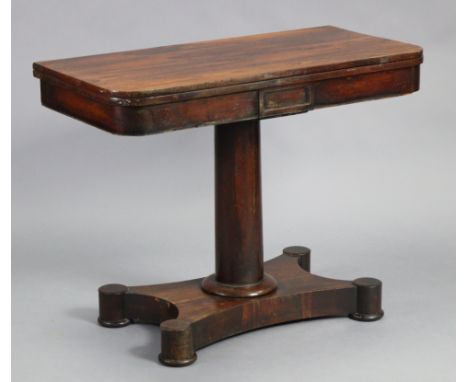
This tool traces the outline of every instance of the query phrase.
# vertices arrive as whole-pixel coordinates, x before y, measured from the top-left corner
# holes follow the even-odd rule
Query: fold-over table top
[[[67,89],[81,96],[104,104],[126,106],[145,106],[250,91],[288,83],[292,79],[306,76],[310,79],[331,78],[383,70],[387,68],[418,66],[422,60],[422,49],[415,45],[362,34],[330,26],[319,27],[193,43],[41,62],[34,63],[34,75],[50,86]],[[43,101],[46,106],[58,109],[45,99],[43,90]],[[73,111],[59,110],[75,116]],[[309,100],[311,95],[305,94],[303,98]]]
[[[185,44],[106,54],[34,63],[34,67],[37,77],[53,77],[77,86],[84,86],[115,97],[134,98],[184,92],[235,84],[242,84],[296,75],[332,71],[340,69],[421,58],[421,48],[417,46],[362,34],[330,26],[320,27]]]

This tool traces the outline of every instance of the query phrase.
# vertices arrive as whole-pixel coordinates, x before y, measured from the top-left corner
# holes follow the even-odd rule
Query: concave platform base
[[[345,316],[364,321],[372,321],[382,317],[381,302],[381,281],[370,278],[357,279],[353,282],[330,279],[314,275],[309,273],[310,251],[304,247],[289,247],[284,250],[284,254],[264,263],[265,271],[277,281],[277,289],[270,293],[259,297],[237,298],[218,296],[204,292],[201,287],[203,278],[187,281],[157,285],[130,287],[118,284],[108,284],[99,289],[100,310],[99,323],[107,327],[123,327],[130,323],[151,323],[160,325],[162,338],[159,359],[163,364],[170,366],[187,366],[196,360],[196,350],[228,337],[267,326],[318,317],[335,316]]]

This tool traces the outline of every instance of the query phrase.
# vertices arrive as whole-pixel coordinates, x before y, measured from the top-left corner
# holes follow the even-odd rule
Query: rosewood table
[[[50,108],[112,133],[124,135],[145,135],[214,124],[215,168],[215,273],[205,278],[167,284],[129,287],[119,284],[108,284],[99,288],[99,324],[116,329],[132,323],[150,323],[160,325],[162,339],[159,360],[168,366],[186,366],[196,361],[196,350],[230,336],[266,326],[317,317],[347,316],[364,322],[381,319],[381,282],[373,278],[359,278],[352,281],[333,280],[310,273],[310,249],[300,246],[286,247],[280,256],[264,263],[263,259],[260,160],[260,119],[306,112],[315,108],[410,93],[418,90],[422,49],[418,46],[357,33],[330,26],[320,27],[123,52],[33,63],[34,75],[40,79],[42,104]]]

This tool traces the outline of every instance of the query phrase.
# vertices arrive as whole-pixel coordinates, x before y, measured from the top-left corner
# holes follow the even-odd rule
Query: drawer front
[[[277,116],[305,112],[313,108],[314,100],[313,88],[309,85],[303,85],[299,86],[261,90],[259,93],[259,112],[260,118]]]

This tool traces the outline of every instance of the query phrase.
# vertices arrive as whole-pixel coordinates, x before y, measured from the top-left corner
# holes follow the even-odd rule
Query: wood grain
[[[44,106],[75,118],[112,133],[122,135],[145,135],[215,124],[223,124],[274,117],[305,112],[314,108],[343,104],[411,93],[419,89],[419,66],[412,66],[391,70],[344,76],[316,81],[303,82],[305,78],[301,77],[295,81],[284,81],[285,86],[275,85],[259,91],[248,91],[160,104],[136,107],[122,106],[102,102],[69,88],[57,85],[52,82],[41,81],[41,101]],[[298,103],[287,103],[287,107],[265,108],[265,94],[279,93],[283,88],[286,94],[281,98],[294,100]],[[295,84],[295,89],[310,89],[306,102],[300,97],[291,96],[291,83]]]
[[[304,112],[315,108],[411,93],[419,89],[419,66],[422,61],[422,49],[417,46],[327,26],[290,31],[116,53],[35,63],[33,74],[41,80],[41,101],[46,106],[115,134],[144,135],[216,123],[215,145],[216,177],[216,273],[206,278],[170,284],[129,287],[119,284],[108,284],[99,289],[99,324],[108,327],[121,327],[137,322],[161,324],[162,346],[160,361],[168,366],[186,366],[197,360],[196,350],[227,337],[266,326],[316,317],[347,315],[359,321],[373,321],[382,318],[381,300],[382,282],[372,278],[360,278],[353,282],[330,279],[310,274],[310,249],[298,246],[287,247],[280,256],[263,264],[260,158],[260,119]]]
[[[39,78],[50,81],[55,81],[63,85],[90,91],[100,98],[114,103],[120,101],[128,104],[149,97],[203,90],[232,85],[246,84],[287,77],[326,72],[372,65],[385,65],[390,63],[408,60],[422,61],[422,49],[414,45],[362,34],[330,26],[320,27],[185,44],[59,60],[38,62],[34,64],[34,73]]]
[[[112,284],[100,288],[101,309],[100,314],[100,323],[110,327],[114,318],[116,327],[122,326],[122,322],[157,324],[161,326],[162,345],[160,361],[170,366],[187,366],[196,360],[196,350],[228,337],[260,328],[283,323],[320,317],[373,314],[372,319],[378,319],[381,311],[380,299],[381,293],[381,284],[379,280],[366,278],[357,285],[353,282],[331,279],[311,274],[308,270],[310,250],[304,247],[289,247],[284,250],[283,254],[265,263],[265,270],[279,282],[277,290],[264,296],[252,298],[226,298],[204,293],[200,286],[202,279],[156,285],[128,287]],[[115,289],[121,292],[119,296],[115,295]],[[106,289],[114,293],[105,293]],[[360,294],[356,294],[359,287]]]
[[[43,105],[112,133],[124,135],[144,135],[214,124],[226,124],[306,112],[314,108],[411,93],[419,89],[419,66],[422,61],[422,49],[414,45],[361,34],[330,26],[320,27],[140,50],[34,63],[34,75],[41,79],[41,98]]]

